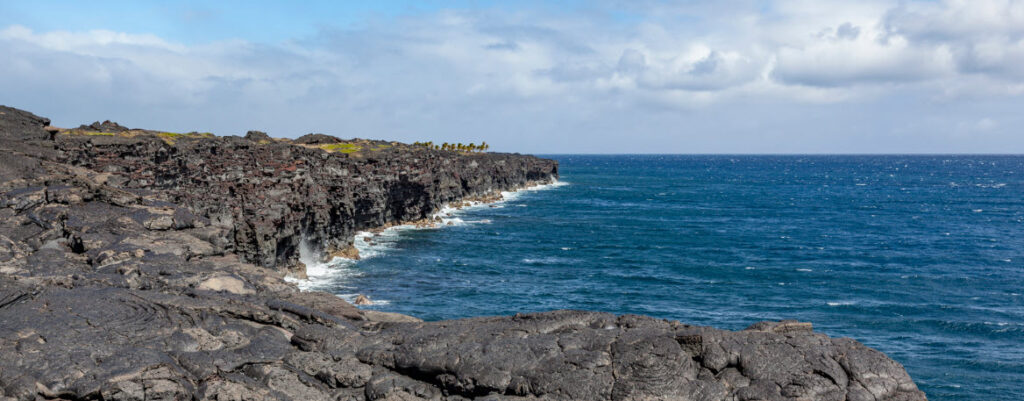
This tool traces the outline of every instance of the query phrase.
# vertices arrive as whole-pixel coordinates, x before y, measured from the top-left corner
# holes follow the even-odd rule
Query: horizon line
[[[995,156],[1024,157],[1024,153],[783,153],[702,153],[698,152],[696,153],[521,153],[524,154],[542,156]],[[495,153],[519,153],[517,152],[492,152]]]

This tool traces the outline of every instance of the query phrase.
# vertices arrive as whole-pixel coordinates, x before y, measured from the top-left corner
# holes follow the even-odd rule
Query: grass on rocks
[[[352,153],[359,152],[363,147],[353,143],[346,143],[342,142],[344,143],[326,144],[319,145],[319,148],[329,152]]]
[[[208,139],[217,137],[213,134],[208,132],[173,133],[175,132],[161,132],[145,130],[131,130],[119,132],[103,132],[78,129],[70,129],[59,132],[64,135],[77,136],[103,136],[112,137],[133,138],[150,135],[158,138],[171,145],[175,144],[178,140],[186,138]]]

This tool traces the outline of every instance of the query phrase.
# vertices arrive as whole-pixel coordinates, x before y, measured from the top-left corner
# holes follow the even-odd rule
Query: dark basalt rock
[[[98,132],[115,133],[119,133],[129,131],[130,129],[119,124],[108,120],[102,122],[98,122],[98,121],[88,125],[81,125],[78,129],[93,131]]]
[[[304,135],[294,140],[295,143],[302,144],[316,145],[325,144],[333,144],[342,142],[343,141],[339,138],[328,135],[316,133],[312,133],[310,134]]]
[[[731,332],[638,316],[573,311],[428,322],[396,314],[362,311],[329,293],[301,292],[283,279],[283,267],[295,256],[293,248],[303,236],[327,246],[348,242],[351,231],[423,216],[449,200],[549,179],[558,172],[555,162],[524,156],[490,154],[466,155],[395,145],[354,156],[281,142],[262,146],[243,138],[176,138],[173,144],[151,135],[105,136],[46,135],[46,120],[8,107],[0,115],[0,400],[271,400],[566,399],[589,400],[925,400],[900,364],[850,339],[834,339],[814,331],[808,322],[760,322],[743,331]]]
[[[264,132],[251,130],[246,133],[245,138],[251,141],[256,142],[266,141],[270,141],[273,139],[269,135]]]
[[[50,125],[50,119],[39,117],[31,113],[6,106],[0,106],[0,138],[7,140],[21,141],[40,140],[45,140],[50,138],[50,133],[44,129]]]
[[[241,140],[181,137],[171,144],[152,136],[121,137],[59,134],[54,141],[62,156],[57,161],[111,174],[108,183],[130,191],[149,191],[154,199],[183,206],[207,224],[228,229],[223,242],[225,251],[236,253],[249,262],[268,267],[289,268],[296,266],[304,243],[315,252],[322,254],[350,247],[354,232],[397,222],[422,220],[448,202],[534,183],[548,182],[557,175],[557,163],[532,157],[501,154],[481,154],[465,155],[413,146],[362,144],[360,154],[329,153],[318,147],[274,142],[259,144]],[[310,139],[306,143],[325,143],[319,139]]]

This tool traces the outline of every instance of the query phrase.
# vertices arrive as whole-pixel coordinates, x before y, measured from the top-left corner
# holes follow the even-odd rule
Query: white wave
[[[834,301],[832,302],[826,302],[827,305],[835,307],[836,306],[848,306],[855,305],[858,303],[854,301]]]
[[[521,260],[524,263],[534,265],[547,265],[564,263],[568,263],[573,260],[559,257],[549,256],[551,257],[531,258],[525,258]]]
[[[308,241],[304,238],[300,241],[299,248],[299,261],[307,266],[307,267],[314,264],[319,262],[315,258],[315,254],[312,250]]]
[[[570,185],[566,182],[555,179],[550,183],[531,186],[512,191],[500,191],[500,199],[493,202],[471,201],[459,201],[443,207],[437,212],[432,215],[431,218],[441,218],[440,226],[460,226],[468,224],[488,224],[492,221],[487,219],[477,220],[464,220],[458,216],[469,210],[488,208],[504,208],[505,204],[520,197],[524,193],[545,190]],[[527,205],[521,204],[514,205],[524,207]]]
[[[377,257],[395,248],[403,230],[437,229],[448,226],[461,226],[469,224],[491,224],[491,219],[465,220],[458,216],[470,210],[493,206],[504,207],[499,203],[504,203],[525,191],[536,191],[568,185],[567,183],[555,180],[552,183],[537,185],[513,191],[502,192],[502,199],[491,203],[476,201],[462,201],[446,205],[430,216],[431,224],[418,224],[412,223],[393,226],[376,232],[360,231],[355,234],[353,245],[358,251],[361,260]],[[359,261],[337,257],[325,263],[317,260],[310,244],[304,239],[300,244],[300,260],[306,267],[306,279],[286,277],[286,281],[294,283],[302,290],[313,290],[334,287],[352,277],[357,277],[362,273],[355,267]],[[373,300],[375,305],[387,305],[387,300]],[[340,296],[352,302],[356,294],[350,294],[352,299],[347,299],[345,294]],[[441,221],[434,222],[437,218]]]
[[[985,188],[991,188],[996,189],[1005,187],[1007,185],[1004,183],[988,184],[984,184],[980,183],[979,184],[975,184],[976,187]]]
[[[307,278],[301,279],[287,276],[286,280],[297,285],[302,290],[318,290],[325,289],[336,286],[340,282],[344,282],[354,277],[357,277],[363,273],[354,268],[355,261],[347,259],[335,258],[332,261],[322,263],[320,262],[306,264],[306,272]]]
[[[501,194],[504,202],[508,202],[516,199],[525,193],[556,188],[568,185],[570,183],[556,179],[549,183],[522,188],[514,191],[502,191]],[[519,206],[526,206],[524,205],[516,205]]]
[[[345,262],[336,262],[335,260],[324,262],[317,260],[311,246],[304,238],[300,243],[299,250],[299,261],[305,265],[306,275],[306,279],[300,279],[295,277],[289,276],[284,279],[287,281],[295,284],[302,290],[314,290],[328,285],[336,279],[341,279],[353,276],[356,272],[350,268],[353,261],[341,260]]]
[[[374,233],[366,231],[357,232],[353,244],[359,253],[360,259],[367,259],[376,257],[393,248],[399,237],[398,233],[402,230],[408,228],[401,226],[395,226],[387,229],[379,233]]]
[[[305,265],[306,275],[305,279],[288,276],[285,280],[295,284],[302,290],[319,290],[335,287],[351,278],[360,276],[362,272],[355,268],[356,260],[336,257],[324,262],[317,260],[316,255],[308,241],[304,240],[300,243],[299,252],[299,261]],[[387,238],[395,235],[382,234],[378,236],[368,232],[358,232],[355,236],[353,244],[359,252],[360,258],[365,259],[377,256],[390,245]]]
[[[804,268],[799,268],[795,270],[797,271],[804,272],[813,272],[813,270],[812,269]]]

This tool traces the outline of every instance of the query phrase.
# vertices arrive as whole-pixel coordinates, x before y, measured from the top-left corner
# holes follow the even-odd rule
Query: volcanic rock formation
[[[447,203],[550,180],[557,176],[557,163],[528,156],[501,154],[462,154],[388,142],[316,138],[301,144],[251,132],[247,138],[122,129],[110,122],[67,131],[46,130],[48,120],[5,106],[0,109],[0,400],[271,400],[569,399],[593,400],[925,400],[900,364],[853,340],[830,338],[799,322],[762,322],[738,333],[639,316],[573,311],[428,322],[397,314],[361,310],[328,293],[298,291],[283,275],[297,268],[303,241],[319,256],[351,244],[354,231],[425,218]]]

